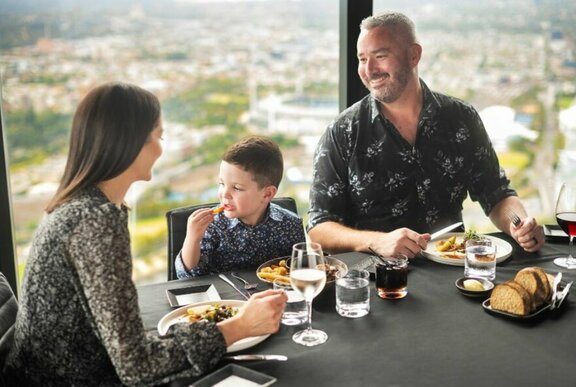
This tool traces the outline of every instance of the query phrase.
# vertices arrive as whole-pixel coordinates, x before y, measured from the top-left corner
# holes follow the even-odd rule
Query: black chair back
[[[14,337],[14,326],[18,309],[18,304],[15,296],[6,278],[3,273],[0,273],[0,371],[3,370],[8,353],[11,349]],[[0,386],[7,385],[3,374],[0,373]]]
[[[186,235],[188,217],[196,210],[202,208],[216,207],[220,203],[207,203],[173,209],[166,212],[168,232],[168,250],[167,254],[168,262],[168,280],[173,280],[177,279],[175,268],[174,261],[181,249]],[[298,215],[296,201],[290,197],[278,197],[272,199],[272,202]]]

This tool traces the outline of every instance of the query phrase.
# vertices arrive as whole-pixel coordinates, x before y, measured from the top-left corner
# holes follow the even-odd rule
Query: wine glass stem
[[[312,330],[312,325],[311,321],[312,315],[312,300],[307,300],[306,302],[307,306],[308,318],[307,330],[309,331]]]
[[[574,236],[570,235],[569,240],[569,251],[568,258],[567,260],[569,264],[574,262],[575,261],[572,254],[573,246],[573,240]]]

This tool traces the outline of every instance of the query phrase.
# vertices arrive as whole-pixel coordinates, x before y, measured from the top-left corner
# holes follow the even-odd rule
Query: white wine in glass
[[[576,269],[576,260],[572,254],[573,239],[576,235],[576,183],[564,183],[561,188],[558,197],[555,212],[558,225],[569,235],[569,253],[567,257],[560,257],[555,259],[554,263],[559,266],[569,269]]]
[[[312,307],[312,300],[321,292],[325,285],[326,281],[326,274],[325,270],[326,264],[321,247],[318,243],[310,242],[302,242],[294,245],[291,258],[290,267],[290,279],[293,289],[304,297],[307,305],[308,315],[308,322],[307,328],[294,334],[293,339],[296,343],[307,346],[313,346],[321,344],[327,340],[328,336],[325,332],[316,329],[312,329],[311,321]]]

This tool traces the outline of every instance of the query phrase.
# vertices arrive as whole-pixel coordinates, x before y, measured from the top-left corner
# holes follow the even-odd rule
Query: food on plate
[[[467,240],[478,239],[479,235],[476,231],[472,230],[467,230],[462,238],[454,235],[447,239],[436,241],[436,251],[443,257],[448,258],[459,259],[463,259],[465,255],[465,244]]]
[[[550,301],[552,293],[552,288],[549,277],[541,267],[527,267],[519,271],[516,275],[514,279],[495,286],[490,298],[490,304],[492,309],[501,311],[521,316],[525,316],[534,312],[545,304]]]
[[[466,290],[473,291],[483,291],[485,290],[483,285],[480,281],[473,279],[468,279],[463,281],[463,285]]]
[[[285,259],[281,259],[277,264],[272,264],[269,266],[265,266],[258,271],[257,275],[260,279],[271,282],[275,280],[279,280],[286,283],[290,283],[289,274],[290,270],[287,263]],[[340,265],[326,264],[318,268],[322,269],[326,271],[326,281],[329,282],[335,281],[337,272],[345,268]]]
[[[268,281],[272,282],[277,279],[281,281],[286,283],[290,283],[289,274],[289,269],[285,259],[281,259],[277,265],[275,264],[268,266],[263,267],[261,270],[257,272],[257,276],[262,279]]]
[[[224,206],[218,206],[220,207],[216,207],[212,209],[212,214],[214,214],[215,215],[220,213],[224,211]]]
[[[207,309],[202,312],[198,312],[193,308],[188,308],[185,317],[187,321],[192,323],[201,321],[218,322],[222,321],[234,316],[238,312],[238,308],[230,306],[217,304],[212,304],[214,305],[209,305]]]
[[[326,274],[326,282],[336,281],[336,276],[338,272],[340,269],[340,267],[335,265],[325,264],[323,268],[325,270]]]

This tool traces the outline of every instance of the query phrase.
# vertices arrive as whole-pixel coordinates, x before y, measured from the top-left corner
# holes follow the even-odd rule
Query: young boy
[[[295,214],[271,202],[277,192],[283,173],[283,157],[277,144],[267,138],[259,136],[250,136],[232,145],[225,153],[220,166],[218,195],[223,212],[214,211],[210,208],[200,209],[191,214],[187,223],[187,234],[181,251],[174,261],[178,278],[202,275],[256,266],[270,259],[290,255],[294,244],[305,240],[302,219]]]

